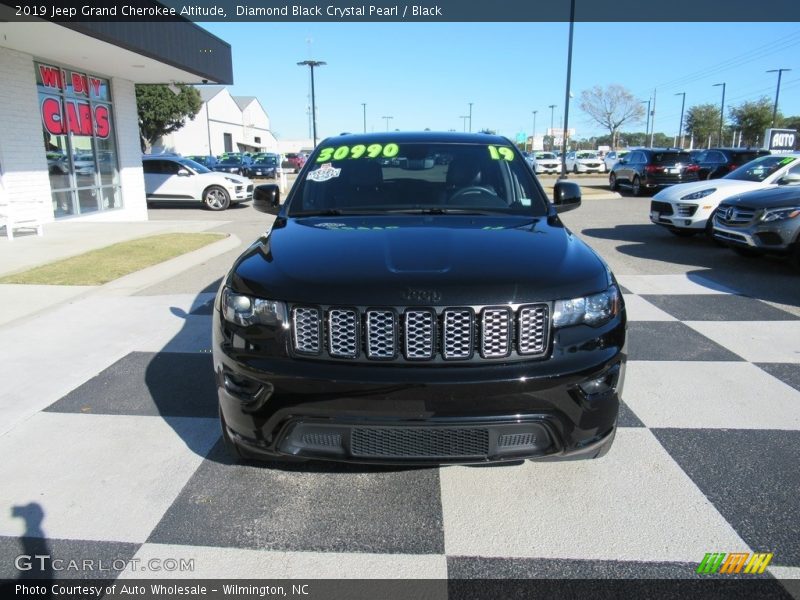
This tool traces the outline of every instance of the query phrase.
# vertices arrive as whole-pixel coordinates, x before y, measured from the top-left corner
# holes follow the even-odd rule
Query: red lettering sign
[[[109,110],[107,106],[99,105],[94,107],[95,134],[101,138],[107,138],[110,133]]]
[[[88,95],[89,88],[86,76],[80,73],[71,72],[71,79],[72,83],[73,91],[76,94]]]
[[[64,133],[64,130],[61,111],[61,103],[58,99],[52,98],[45,98],[42,102],[41,107],[42,117],[45,128],[51,135],[60,135]]]
[[[94,97],[98,97],[100,94],[100,89],[102,80],[95,78],[90,78],[89,80],[90,82],[92,93]]]
[[[44,65],[39,65],[39,70],[43,85],[50,88],[63,89],[63,79],[61,70],[57,68]]]
[[[63,111],[61,99],[47,97],[42,100],[41,105],[42,121],[47,132],[53,135],[62,135],[68,133],[79,136],[90,136],[94,133],[97,137],[106,138],[110,135],[110,112],[108,107],[104,105],[90,106],[88,102],[67,100]]]

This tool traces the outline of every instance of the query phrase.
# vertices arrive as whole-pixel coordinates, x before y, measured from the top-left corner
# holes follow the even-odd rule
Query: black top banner
[[[574,21],[579,22],[800,22],[800,2],[796,0],[765,0],[755,3],[751,0],[673,0],[663,2],[640,0],[415,0],[409,3],[398,0],[369,0],[363,3],[358,0],[199,0],[191,2],[168,0],[157,2],[150,0],[0,0],[0,20],[17,21],[49,20],[59,22],[112,21],[139,22],[189,20],[193,21],[290,22],[568,22],[574,3]]]

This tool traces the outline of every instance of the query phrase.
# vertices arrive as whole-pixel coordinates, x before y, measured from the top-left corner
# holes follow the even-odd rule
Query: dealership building
[[[34,208],[42,222],[65,219],[115,221],[147,220],[135,91],[135,84],[232,84],[231,46],[190,21],[139,23],[117,22],[56,23],[46,22],[3,22],[0,14],[0,202],[6,211],[19,207]]]

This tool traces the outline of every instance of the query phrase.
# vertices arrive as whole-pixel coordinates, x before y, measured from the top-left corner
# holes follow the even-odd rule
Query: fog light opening
[[[589,399],[595,396],[615,391],[616,386],[619,374],[619,365],[614,365],[599,377],[582,382],[578,386],[583,394]]]
[[[265,386],[255,381],[227,371],[223,375],[223,385],[228,393],[245,403],[254,403]],[[271,395],[272,390],[270,389],[267,395]]]

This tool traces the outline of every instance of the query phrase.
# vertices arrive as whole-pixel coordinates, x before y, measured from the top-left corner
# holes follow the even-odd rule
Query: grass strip
[[[131,273],[198,249],[209,244],[225,238],[228,234],[212,233],[168,233],[122,242],[0,278],[0,284],[30,284],[92,286],[101,285]]]

